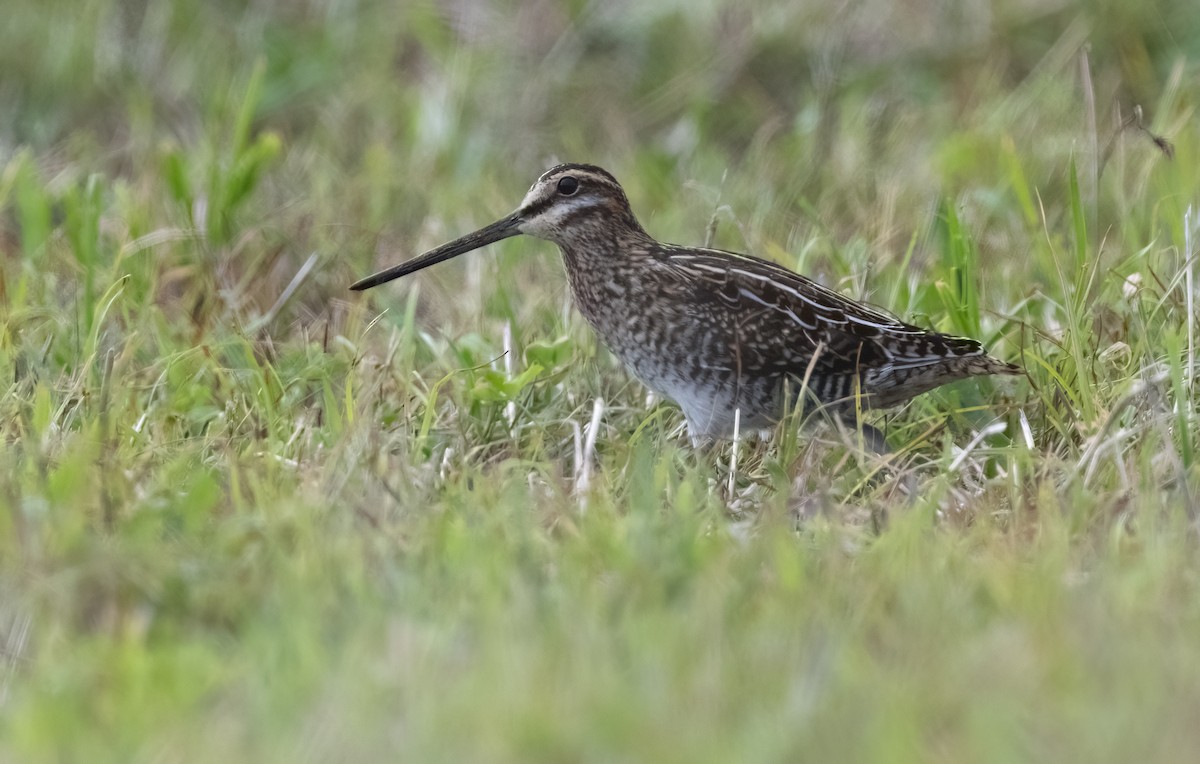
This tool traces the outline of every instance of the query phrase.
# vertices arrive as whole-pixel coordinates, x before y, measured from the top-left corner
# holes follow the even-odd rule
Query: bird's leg
[[[846,413],[837,417],[838,423],[848,431],[850,436],[861,445],[864,451],[880,457],[886,457],[892,453],[883,432],[876,427],[859,419],[852,413]],[[853,437],[861,433],[861,440]]]
[[[892,453],[890,448],[882,431],[873,425],[866,423],[860,423],[860,430],[862,434],[863,444],[867,449],[879,456],[885,457]]]
[[[910,507],[917,496],[917,477],[915,472],[910,469],[903,469],[897,460],[890,458],[897,453],[888,446],[885,436],[879,428],[855,418],[854,413],[844,413],[836,418],[839,425],[850,430],[850,437],[861,431],[861,445],[865,453],[870,453],[884,463],[869,482],[873,483],[889,471],[898,480],[897,487],[903,496],[907,496],[907,502],[900,502]],[[876,533],[880,533],[887,525],[888,513],[886,506],[873,508],[871,513],[872,525]]]

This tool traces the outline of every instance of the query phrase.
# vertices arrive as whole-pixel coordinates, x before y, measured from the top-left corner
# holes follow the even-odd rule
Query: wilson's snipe
[[[772,262],[729,252],[659,243],[642,229],[615,177],[597,166],[564,163],[546,172],[533,185],[516,211],[495,223],[352,285],[352,290],[364,290],[508,237],[525,234],[555,242],[562,252],[571,289],[579,309],[607,345],[644,384],[681,405],[692,438],[731,437],[738,408],[742,432],[770,427],[784,410],[784,389],[799,391],[806,376],[809,395],[852,423],[857,407],[888,408],[947,382],[978,375],[1022,373],[1019,367],[988,356],[977,341],[923,330],[841,295]]]

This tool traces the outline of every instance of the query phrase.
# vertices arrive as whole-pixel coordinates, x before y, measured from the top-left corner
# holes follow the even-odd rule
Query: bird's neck
[[[656,243],[635,219],[631,218],[620,225],[601,225],[582,227],[572,231],[570,235],[560,238],[557,242],[568,270],[580,273],[607,273],[615,269],[625,269],[643,253],[648,252]]]
[[[603,337],[608,337],[614,325],[626,323],[630,318],[622,308],[634,294],[643,292],[652,287],[654,269],[646,263],[661,247],[639,226],[633,227],[598,227],[582,235],[576,235],[559,241],[569,284],[577,307]]]

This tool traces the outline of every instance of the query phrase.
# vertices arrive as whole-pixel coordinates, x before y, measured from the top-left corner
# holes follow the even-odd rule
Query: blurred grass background
[[[1187,0],[819,2],[459,2],[14,0],[0,25],[0,684],[0,761],[58,761],[1188,761],[1200,743],[1200,568],[1196,561],[1195,259],[1200,172],[1196,122],[1200,16]],[[884,422],[899,459],[886,471],[820,429],[782,428],[773,444],[747,451],[731,476],[729,446],[699,455],[683,444],[674,407],[652,406],[573,313],[553,247],[517,239],[363,297],[347,292],[349,282],[507,214],[537,175],[556,161],[598,162],[618,175],[648,231],[665,240],[759,253],[922,324],[974,336],[1031,371],[1029,381],[961,384],[925,397]],[[605,400],[594,454],[583,449],[596,397]]]

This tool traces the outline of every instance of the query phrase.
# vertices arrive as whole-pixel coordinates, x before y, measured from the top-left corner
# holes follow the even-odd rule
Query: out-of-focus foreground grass
[[[1200,567],[1197,540],[1196,281],[1200,187],[1200,16],[1187,0],[1060,2],[454,2],[17,0],[4,7],[0,38],[0,761],[678,761],[1189,761],[1200,745]],[[648,230],[665,240],[756,252],[932,328],[975,336],[1029,370],[1029,379],[952,385],[881,421],[897,453],[885,468],[821,426],[782,428],[770,444],[694,452],[679,433],[677,409],[648,401],[571,310],[561,266],[549,244],[516,239],[363,296],[347,292],[349,282],[508,213],[537,174],[557,160],[596,161],[618,174]]]

